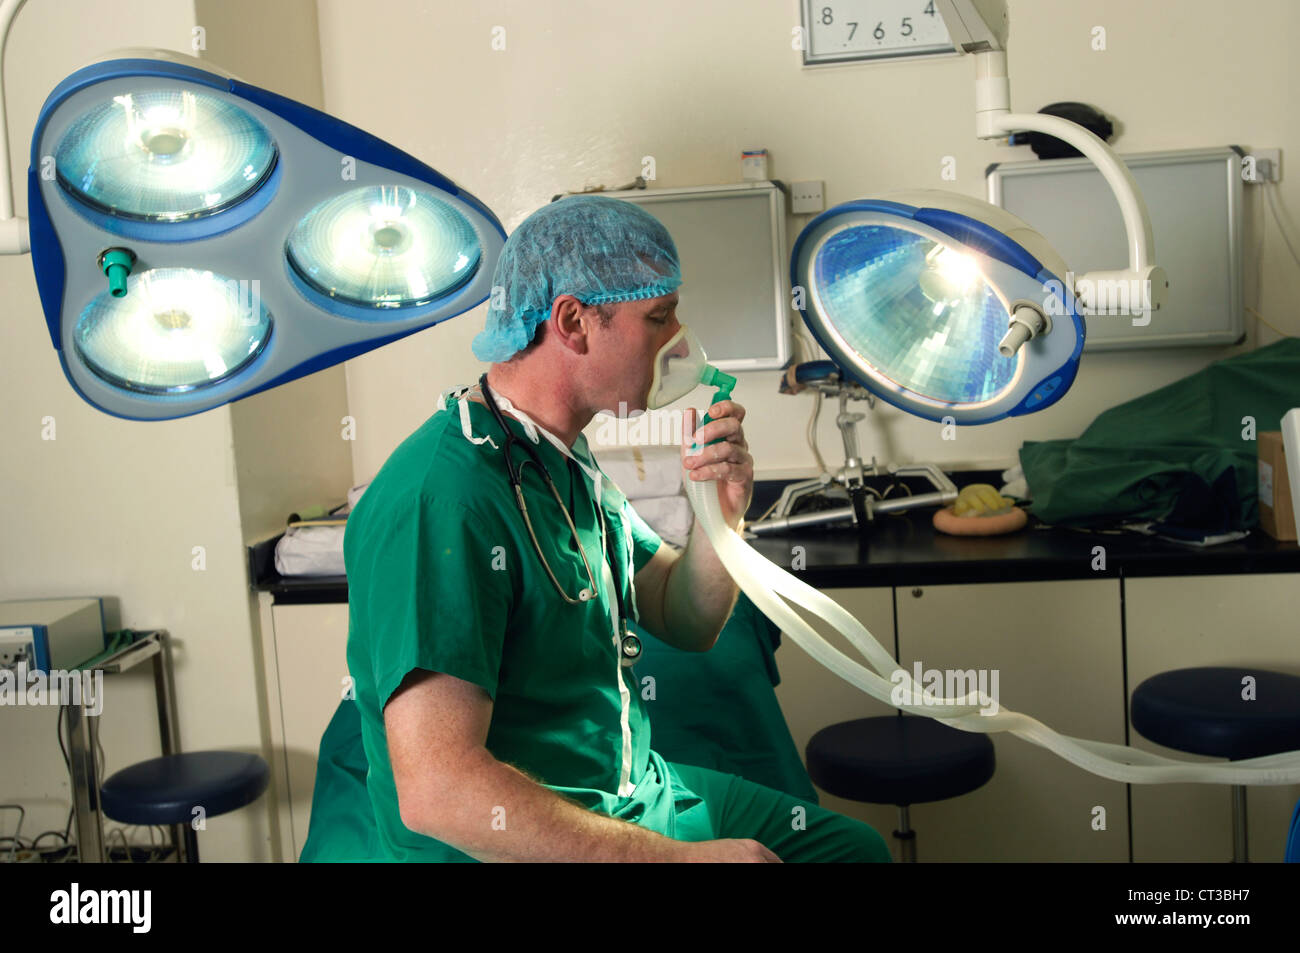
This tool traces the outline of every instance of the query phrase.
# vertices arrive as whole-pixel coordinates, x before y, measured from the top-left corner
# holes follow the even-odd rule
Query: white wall
[[[988,163],[1032,158],[1032,153],[973,138],[973,63],[967,58],[804,70],[789,43],[799,4],[742,0],[634,2],[428,3],[417,0],[319,1],[326,109],[401,145],[482,198],[509,230],[558,192],[631,181],[647,153],[657,159],[658,187],[738,182],[740,149],[764,145],[772,155],[770,174],[785,181],[824,179],[828,204],[901,188],[946,187],[981,197]],[[1293,94],[1297,78],[1290,47],[1300,16],[1291,0],[1250,0],[1227,11],[1217,0],[1010,0],[1012,108],[1029,112],[1060,99],[1091,102],[1122,122],[1118,151],[1137,152],[1231,144],[1284,148],[1284,168],[1300,147]],[[1012,462],[1022,440],[1076,436],[1102,410],[1191,373],[1234,348],[1086,354],[1075,386],[1061,403],[1035,416],[959,431],[957,441],[940,440],[940,427],[884,407],[863,425],[863,448],[887,460],[932,460],[955,466]],[[483,322],[481,309],[347,363],[349,406],[359,423],[353,463],[357,481],[369,479],[396,445],[433,411],[438,391],[479,376],[468,344]],[[776,394],[776,373],[745,374],[735,396],[749,407],[748,434],[762,476],[812,465],[803,435],[812,400]],[[1270,220],[1264,242],[1262,295],[1248,278],[1246,301],[1290,334],[1300,329],[1294,305],[1300,277]],[[822,413],[821,446],[829,460],[840,454],[832,413]],[[1290,208],[1300,210],[1300,175],[1281,183]],[[1248,207],[1248,248],[1259,238],[1258,202]],[[1094,53],[1089,43],[1096,24],[1107,29],[1108,49]],[[941,157],[956,157],[957,182],[940,180]],[[506,50],[491,49],[492,27],[505,26]],[[791,242],[808,216],[789,221]]]
[[[0,443],[4,448],[0,520],[5,532],[0,554],[0,599],[101,595],[118,601],[110,627],[167,628],[173,634],[181,743],[184,748],[261,748],[252,652],[229,411],[223,410],[165,423],[131,422],[107,416],[82,401],[66,382],[48,336],[28,256],[0,258],[0,290],[4,303],[4,345],[0,349]],[[17,210],[24,211],[31,135],[42,100],[62,78],[110,48],[148,45],[187,52],[195,19],[193,3],[170,0],[128,0],[106,18],[102,5],[86,0],[33,0],[16,16],[7,47],[6,92]],[[0,799],[28,804],[27,836],[64,825],[69,804],[68,781],[55,738],[56,710],[2,709]],[[106,756],[104,775],[159,753],[152,677],[147,667],[108,680],[100,733]],[[257,856],[266,818],[246,813],[212,820],[202,843],[211,859]],[[192,569],[194,546],[206,548],[206,571]],[[53,418],[55,440],[42,439],[43,419]]]
[[[247,585],[245,542],[278,527],[291,508],[343,497],[350,475],[350,455],[339,434],[339,418],[346,413],[342,371],[336,368],[238,404],[169,422],[133,422],[110,417],[84,403],[65,380],[45,325],[28,256],[0,257],[0,290],[4,319],[0,342],[0,480],[0,600],[99,594],[111,600],[109,627],[167,628],[174,639],[177,706],[182,750],[225,749],[265,753],[266,724],[262,707],[255,607]],[[15,19],[7,47],[5,77],[16,209],[24,215],[31,135],[41,104],[59,80],[112,48],[151,46],[191,53],[192,29],[198,24],[207,30],[205,55],[254,83],[318,105],[321,90],[313,0],[283,0],[269,7],[251,0],[123,0],[106,18],[103,5],[86,0],[31,0]],[[24,837],[64,826],[70,801],[67,776],[55,737],[55,710],[0,708],[0,802],[21,802],[29,808]],[[152,677],[147,667],[106,680],[107,698],[100,724],[106,774],[159,754]],[[199,843],[204,860],[268,860],[272,854],[265,798],[252,807],[209,820]],[[204,547],[206,569],[195,569],[193,547]],[[0,816],[0,832],[11,835],[14,815]],[[132,841],[148,841],[146,830],[127,829]],[[42,439],[52,417],[54,439]]]

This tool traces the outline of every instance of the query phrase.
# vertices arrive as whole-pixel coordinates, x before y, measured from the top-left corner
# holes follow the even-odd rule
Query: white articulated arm
[[[4,48],[7,41],[10,24],[18,10],[27,0],[1,0],[0,5],[0,254],[22,254],[29,251],[30,243],[27,219],[14,216],[12,183],[6,108],[3,82]]]
[[[999,138],[1021,131],[1039,132],[1059,138],[1077,149],[1097,167],[1118,202],[1125,227],[1129,252],[1128,270],[1090,272],[1077,279],[1074,291],[1091,313],[1142,315],[1143,319],[1133,319],[1135,324],[1149,323],[1151,313],[1162,308],[1168,285],[1166,272],[1156,265],[1153,234],[1148,210],[1129,169],[1104,141],[1080,125],[1058,117],[1039,113],[1011,113],[1005,51],[976,52],[976,114],[977,136],[984,139]]]

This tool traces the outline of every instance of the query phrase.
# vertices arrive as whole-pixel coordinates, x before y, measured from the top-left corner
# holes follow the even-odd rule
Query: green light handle
[[[100,254],[99,265],[108,278],[111,296],[118,298],[123,297],[127,294],[127,279],[136,260],[136,256],[129,249],[119,248],[111,248]]]

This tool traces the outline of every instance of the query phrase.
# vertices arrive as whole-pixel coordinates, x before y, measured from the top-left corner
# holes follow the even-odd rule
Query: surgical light
[[[318,292],[364,307],[393,308],[423,304],[457,287],[475,272],[482,254],[474,230],[462,214],[429,190],[377,186],[359,189],[325,200],[300,220],[289,237],[286,250],[289,262],[299,277]]]
[[[1003,0],[937,0],[934,5],[958,51],[974,55],[976,70],[976,135],[994,140],[1022,130],[1045,133],[1067,142],[1095,164],[1119,203],[1128,241],[1128,268],[1084,274],[1073,288],[1073,274],[1044,238],[1021,220],[988,203],[949,193],[925,192],[851,202],[828,210],[808,224],[797,240],[792,258],[792,280],[805,322],[845,375],[884,399],[920,417],[964,423],[985,423],[1046,408],[1059,399],[1074,380],[1084,340],[1083,311],[1129,316],[1144,324],[1161,308],[1169,285],[1164,271],[1156,264],[1150,217],[1130,172],[1106,144],[1081,126],[1051,115],[1012,113],[1005,47],[1008,23]]]
[[[845,373],[882,398],[914,414],[936,420],[950,417],[958,423],[983,423],[1044,408],[1059,398],[1073,381],[1084,340],[1084,324],[1073,294],[1063,283],[1064,263],[1028,225],[1001,209],[964,196],[932,191],[899,194],[890,198],[850,202],[831,209],[811,221],[798,238],[792,256],[792,284],[806,291],[803,317],[821,345]]]
[[[77,71],[57,86],[42,108],[32,137],[28,221],[12,220],[0,230],[0,244],[8,251],[25,251],[29,231],[32,261],[49,331],[68,381],[85,400],[105,412],[132,419],[166,419],[197,413],[301,377],[469,310],[485,300],[506,233],[489,208],[428,165],[351,125],[269,91],[253,87],[192,57],[160,51],[130,51]]]

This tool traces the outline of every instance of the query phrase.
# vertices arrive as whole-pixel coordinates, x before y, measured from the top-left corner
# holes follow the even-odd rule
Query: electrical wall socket
[[[822,181],[804,181],[791,183],[791,210],[793,214],[814,214],[825,210],[824,191],[824,185]]]
[[[1270,148],[1268,149],[1252,149],[1247,152],[1247,159],[1243,164],[1243,176],[1247,176],[1249,172],[1249,159],[1254,158],[1255,174],[1255,179],[1246,178],[1246,182],[1279,182],[1281,178],[1281,148]]]
[[[15,628],[0,631],[0,668],[10,668],[15,666],[19,660],[23,660],[29,665],[33,664],[33,632],[31,628]]]

